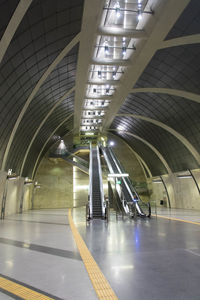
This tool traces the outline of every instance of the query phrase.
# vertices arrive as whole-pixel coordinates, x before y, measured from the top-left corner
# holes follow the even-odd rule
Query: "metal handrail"
[[[129,177],[123,178],[122,176],[122,179],[124,183],[125,184],[128,191],[131,196],[132,199],[134,199],[134,194],[137,198],[142,204],[143,202],[139,196],[137,192],[133,186]],[[124,172],[124,170],[121,164],[117,158],[114,154],[111,148],[108,148],[110,152],[111,156],[114,161],[119,172],[120,173]],[[141,209],[137,202],[138,201],[134,201],[135,205],[140,215],[145,215],[143,211]],[[129,181],[129,185],[128,183]]]
[[[110,163],[107,155],[106,152],[102,146],[101,150],[102,149],[104,157],[106,161],[109,171],[111,174],[114,173],[113,169]]]
[[[89,202],[90,212],[90,216],[88,217],[92,218],[92,211],[93,207],[92,202],[92,172],[93,174],[92,169],[92,145],[90,142],[90,155],[89,170],[89,185],[88,196]]]
[[[105,210],[104,195],[103,186],[102,175],[101,164],[100,160],[99,147],[97,146],[96,145],[97,153],[98,168],[99,176],[100,190],[101,198],[102,214],[103,217],[105,217]]]

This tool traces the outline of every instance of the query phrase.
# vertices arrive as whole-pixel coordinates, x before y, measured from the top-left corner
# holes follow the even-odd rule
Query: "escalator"
[[[90,178],[89,199],[89,205],[90,211],[89,218],[104,218],[105,214],[104,203],[104,195],[103,190],[102,175],[100,159],[98,146],[94,147],[91,146],[90,151],[90,165],[89,174]]]
[[[113,152],[111,148],[107,147],[101,147],[103,154],[109,170],[110,174],[115,174],[119,175],[119,177],[111,179],[114,181],[115,179],[115,187],[119,197],[116,198],[120,200],[122,204],[123,208],[123,209],[126,214],[133,215],[135,212],[138,216],[143,217],[150,216],[150,208],[149,204],[145,203],[141,200],[134,187],[129,177],[121,177],[120,178],[120,174],[124,174],[125,172],[119,161],[116,156]],[[120,186],[116,183],[119,183],[120,181]]]

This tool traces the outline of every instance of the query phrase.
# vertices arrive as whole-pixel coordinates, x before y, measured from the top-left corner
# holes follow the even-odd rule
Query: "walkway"
[[[78,238],[82,248],[82,257],[86,254],[86,266],[91,263],[91,255],[98,265],[94,272],[102,272],[115,293],[120,300],[146,299],[151,300],[200,300],[199,280],[200,260],[200,226],[194,224],[160,218],[130,220],[118,218],[113,214],[109,223],[101,220],[95,220],[85,223],[85,209],[73,209],[72,215],[75,225],[73,233]],[[68,210],[42,210],[11,216],[0,222],[0,299],[13,299],[13,294],[6,291],[6,284],[8,289],[12,286],[14,292],[19,290],[18,284],[26,287],[24,299],[41,299],[88,300],[98,299],[74,240],[71,229],[68,223]],[[81,237],[85,240],[89,252],[85,247]],[[104,296],[100,299],[115,299]],[[32,291],[39,294],[30,296]],[[75,232],[77,228],[81,236]],[[99,265],[101,271],[96,271]],[[12,283],[5,281],[11,279]],[[4,289],[1,288],[4,283]]]
[[[71,230],[68,223],[67,210],[42,210],[25,213],[22,215],[17,215],[11,216],[0,222],[0,280],[4,275],[9,279],[15,279],[21,284],[37,290],[52,299],[60,299],[75,300],[86,299],[90,300],[97,299],[96,295],[84,266],[73,238]],[[0,300],[11,299],[9,295],[5,295],[5,290],[0,289]],[[31,299],[30,295],[26,294],[24,299]],[[1,280],[0,285],[2,287]],[[38,297],[33,299],[39,299]]]

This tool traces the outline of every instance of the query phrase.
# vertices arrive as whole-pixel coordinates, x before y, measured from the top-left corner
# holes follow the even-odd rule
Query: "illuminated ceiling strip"
[[[32,0],[20,0],[20,1],[10,20],[10,21],[1,39],[0,44],[0,64],[7,50],[16,31],[25,14],[32,2]]]
[[[166,1],[161,1],[160,5],[156,7],[155,11],[155,15],[159,16],[159,18],[152,17],[145,26],[146,32],[149,29],[148,39],[144,42],[139,40],[136,44],[137,49],[130,58],[131,62],[132,62],[121,79],[121,84],[112,98],[116,99],[111,104],[105,118],[102,129],[105,130],[109,128],[120,108],[125,101],[126,98],[142,74],[154,55],[161,45],[166,36],[182,13],[185,8],[189,4],[190,0],[177,1],[176,5],[174,5],[174,0],[170,0]]]
[[[101,95],[97,94],[97,96],[93,97],[87,97],[86,95],[85,100],[92,100],[96,101],[101,100],[108,100],[108,101],[112,100],[112,96],[110,95]]]
[[[119,173],[121,174],[116,173],[112,173],[107,175],[109,176],[107,177],[127,177],[130,175],[127,173]]]
[[[163,41],[163,42],[160,47],[160,49],[162,49],[166,48],[179,46],[192,44],[196,44],[200,43],[200,34],[195,34],[193,35],[185,36],[171,39],[169,40]]]
[[[103,10],[104,1],[100,0],[88,0],[84,2],[84,7],[82,19],[81,35],[78,58],[76,74],[75,102],[74,105],[74,130],[75,134],[79,134],[80,127],[80,123],[82,111],[82,107],[84,106],[84,102],[86,90],[86,84],[89,72],[91,59],[94,50],[94,46],[96,39],[96,33],[100,19],[99,12]]]
[[[198,152],[188,140],[182,135],[172,128],[165,124],[161,122],[151,118],[139,115],[133,114],[117,114],[116,117],[132,117],[136,119],[140,119],[151,123],[160,127],[167,131],[177,138],[189,151],[193,156],[200,166],[200,155]]]
[[[47,144],[52,137],[59,128],[68,120],[74,115],[72,114],[71,114],[61,122],[55,129],[48,138],[41,149],[39,153],[33,169],[32,175],[32,179],[34,178],[38,162]],[[72,133],[73,131],[73,129],[66,134],[67,135],[68,135]]]
[[[127,60],[119,59],[101,59],[93,58],[90,63],[94,65],[98,65],[102,66],[100,65],[109,66],[123,66],[127,67],[130,66],[130,60],[126,59]]]
[[[108,131],[114,131],[120,133],[121,133],[132,136],[135,138],[139,140],[148,146],[156,155],[165,167],[168,173],[171,174],[172,172],[168,164],[164,158],[158,150],[151,144],[144,139],[130,132],[123,130],[119,130],[111,129]]]
[[[111,27],[102,27],[104,26],[98,28],[97,34],[103,36],[123,37],[138,39],[147,39],[147,35],[145,31],[144,30],[130,29],[115,28]]]
[[[11,135],[10,135],[8,143],[4,154],[2,166],[2,170],[4,170],[10,149],[17,130],[21,121],[27,110],[30,104],[34,98],[36,94],[44,82],[54,69],[79,41],[80,39],[80,33],[75,36],[75,37],[60,53],[53,62],[48,68],[37,83],[24,105],[13,128]]]
[[[92,80],[86,83],[89,85],[108,85],[115,86],[119,84],[120,82],[120,80],[107,80],[95,81],[93,80],[92,82]]]
[[[148,87],[150,88],[135,88],[131,90],[131,93],[154,93],[163,94],[167,94],[184,98],[188,100],[194,101],[195,102],[200,103],[200,95],[198,94],[193,93],[182,90],[173,89],[169,88],[154,88]]]
[[[20,176],[22,176],[23,171],[26,160],[32,145],[38,134],[40,130],[47,120],[57,107],[59,105],[73,92],[74,92],[75,88],[76,87],[73,87],[60,98],[51,109],[46,116],[42,121],[34,134],[30,142],[25,154],[20,171]]]

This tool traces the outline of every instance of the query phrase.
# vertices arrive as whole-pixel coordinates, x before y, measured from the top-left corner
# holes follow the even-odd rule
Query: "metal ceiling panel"
[[[116,117],[111,127],[113,129],[120,130],[124,130],[132,133],[140,137],[148,142],[156,148],[164,158],[173,172],[177,172],[182,170],[198,168],[199,167],[196,161],[192,155],[184,145],[172,135],[163,129],[157,126],[146,121],[141,120],[128,117]],[[140,156],[142,152],[142,147],[138,153]]]
[[[200,20],[199,16],[200,14],[200,1],[198,0],[191,0],[190,2],[182,14],[169,33],[166,38],[167,39],[177,38],[177,37],[195,34],[199,33],[200,24]]]
[[[129,113],[141,115],[146,116],[164,123],[178,132],[184,136],[196,149],[200,151],[200,106],[199,104],[180,97],[172,96],[166,94],[144,93],[130,94],[121,108],[119,113]]]
[[[152,176],[157,176],[162,174],[167,174],[167,170],[166,169],[156,154],[145,144],[141,141],[135,138],[134,137],[121,132],[116,132],[115,134],[117,135],[128,143],[136,153],[140,153],[141,158],[144,159],[145,162],[148,166],[152,174]]]
[[[1,100],[0,105],[0,153],[1,161],[11,132],[22,108],[33,89],[41,77],[53,61],[69,42],[80,32],[83,7],[83,0],[65,1],[43,0],[34,0],[27,12],[18,28],[1,64],[0,71],[0,79],[1,83],[0,96]],[[67,90],[74,86],[75,82],[78,47],[74,47],[70,53],[61,62],[46,80],[36,95],[23,118],[12,144],[8,158],[6,168],[13,168],[17,173],[23,160],[23,156],[34,133],[40,123],[58,99],[60,99]],[[0,19],[3,14],[11,14],[7,9],[7,3],[0,12]],[[13,1],[13,12],[16,5],[16,1]]]
[[[157,52],[154,56],[141,76],[135,86],[136,87],[150,87],[169,88],[178,89],[200,94],[200,86],[199,82],[200,74],[200,44],[194,44],[192,45],[178,46],[157,51]]]
[[[0,39],[1,39],[11,18],[19,2],[19,0],[1,0],[0,3],[0,11],[5,13],[1,14],[0,21]]]

